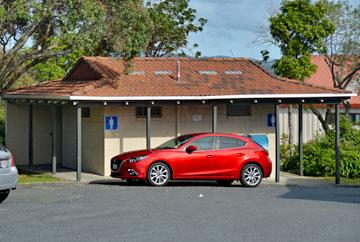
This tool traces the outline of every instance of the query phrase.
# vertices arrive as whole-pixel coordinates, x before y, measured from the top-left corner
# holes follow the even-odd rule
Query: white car
[[[8,196],[10,192],[10,190],[12,190],[16,189],[16,187],[18,179],[18,171],[14,163],[14,159],[10,151],[0,144],[0,203],[2,203]]]

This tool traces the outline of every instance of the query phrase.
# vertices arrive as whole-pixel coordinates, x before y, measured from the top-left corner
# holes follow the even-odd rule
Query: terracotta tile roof
[[[236,58],[217,58],[201,59],[179,58],[136,58],[130,63],[131,67],[126,70],[124,60],[104,57],[82,57],[75,66],[63,80],[42,83],[38,85],[14,90],[7,92],[6,96],[16,95],[53,96],[77,96],[108,97],[185,96],[211,96],[234,95],[265,94],[334,94],[349,93],[342,90],[325,87],[321,87],[292,80],[278,78],[265,71],[256,63],[248,59]],[[179,64],[180,78],[177,78],[177,70]]]
[[[333,84],[331,72],[325,60],[324,56],[320,55],[315,55],[311,57],[311,62],[317,66],[317,70],[312,76],[305,80],[306,83],[324,87],[327,88],[333,88]],[[360,99],[359,94],[355,97],[351,97],[349,101],[352,108],[360,108]]]

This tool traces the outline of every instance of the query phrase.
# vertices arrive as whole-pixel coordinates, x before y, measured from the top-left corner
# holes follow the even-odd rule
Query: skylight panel
[[[156,72],[155,70],[155,75],[169,75],[173,74],[173,72],[169,70],[157,70]]]
[[[199,74],[204,75],[215,75],[218,73],[216,71],[212,70],[202,70],[198,71]]]
[[[141,70],[135,70],[137,71],[133,70],[135,71],[129,71],[129,74],[132,75],[144,75],[145,73],[145,71]]]
[[[243,72],[239,70],[227,70],[223,72],[227,75],[239,75],[243,74]]]

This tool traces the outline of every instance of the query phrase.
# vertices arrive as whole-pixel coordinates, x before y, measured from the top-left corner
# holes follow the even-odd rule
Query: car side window
[[[210,136],[208,137],[204,137],[194,141],[189,145],[196,146],[197,146],[198,150],[212,150],[216,147],[215,146],[216,137]]]
[[[228,137],[217,137],[216,148],[219,149],[237,148],[244,146],[245,146],[246,142],[236,138]]]

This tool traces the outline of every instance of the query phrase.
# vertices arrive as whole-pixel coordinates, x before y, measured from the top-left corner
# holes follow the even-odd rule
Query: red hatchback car
[[[111,176],[114,177],[125,179],[130,183],[147,180],[151,184],[155,186],[164,186],[171,180],[215,180],[220,184],[225,185],[229,185],[235,180],[239,180],[244,186],[251,187],[257,187],[261,182],[262,178],[270,176],[272,165],[267,151],[256,143],[251,138],[230,134],[203,133],[199,134],[190,134],[177,137],[166,142],[155,149],[134,151],[121,154],[111,159]]]

